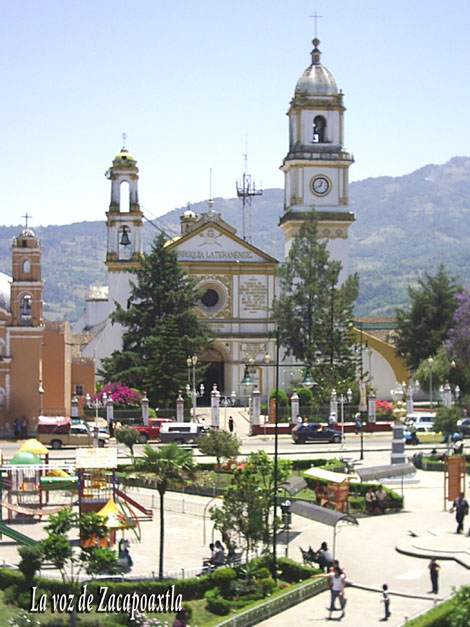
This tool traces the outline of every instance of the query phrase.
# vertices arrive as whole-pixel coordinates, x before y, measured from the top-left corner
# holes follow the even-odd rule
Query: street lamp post
[[[97,396],[93,402],[89,393],[87,393],[85,398],[87,406],[95,408],[95,424],[93,432],[93,447],[99,447],[99,421],[98,423],[99,415],[99,407],[106,406],[107,398],[107,394],[103,391],[102,397],[102,401],[99,400]]]
[[[192,366],[192,389],[190,388],[189,381],[186,386],[186,390],[188,397],[192,396],[193,417],[193,421],[196,422],[197,400],[198,396],[200,397],[204,395],[204,386],[201,382],[200,388],[200,392],[198,395],[196,388],[195,371],[198,360],[197,356],[193,355],[192,357],[188,357],[186,361],[188,369],[188,382],[189,380],[189,373]]]
[[[433,392],[432,383],[432,373],[433,363],[434,361],[432,357],[429,357],[427,361],[429,368],[429,373],[430,381],[429,388],[430,408],[431,412],[433,408],[433,401],[432,390]]]
[[[220,401],[222,405],[224,408],[224,430],[228,429],[227,428],[227,406],[231,406],[235,404],[236,394],[234,390],[233,390],[230,395],[231,396],[221,396]]]
[[[344,449],[345,444],[344,431],[344,404],[347,400],[351,404],[352,396],[352,391],[349,387],[347,391],[347,394],[346,398],[342,392],[338,398],[339,403],[340,401],[341,413],[341,449]]]

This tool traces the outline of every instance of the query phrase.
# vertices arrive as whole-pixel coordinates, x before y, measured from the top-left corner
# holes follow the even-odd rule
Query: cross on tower
[[[121,136],[123,141],[123,148],[125,148],[125,144],[127,137],[127,135],[124,131]]]
[[[319,15],[315,10],[315,14],[308,17],[315,19],[315,38],[317,38],[317,33],[318,19],[322,18],[324,16]]]
[[[32,216],[28,215],[27,211],[24,216],[21,217],[25,219],[25,228],[28,228],[28,219],[32,218]]]

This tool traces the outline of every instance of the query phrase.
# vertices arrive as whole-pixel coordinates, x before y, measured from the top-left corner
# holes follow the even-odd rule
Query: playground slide
[[[134,507],[146,515],[152,518],[153,517],[153,513],[152,509],[150,509],[146,508],[140,504],[120,490],[116,490],[116,494],[130,505]]]
[[[37,541],[12,528],[4,523],[0,521],[0,535],[3,534],[19,543],[19,544],[32,546],[37,544]]]

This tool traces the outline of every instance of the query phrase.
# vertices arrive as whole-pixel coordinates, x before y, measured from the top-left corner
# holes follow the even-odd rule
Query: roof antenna
[[[244,159],[244,171],[242,177],[242,181],[236,180],[237,197],[242,198],[242,232],[243,240],[248,241],[248,238],[246,234],[246,210],[247,206],[251,206],[252,198],[255,196],[259,196],[263,193],[262,189],[257,190],[255,183],[248,172],[247,159],[247,139],[246,141]]]
[[[209,179],[210,179],[209,182],[209,195],[208,204],[209,210],[211,210],[213,206],[214,202],[212,198],[212,168],[210,168]]]

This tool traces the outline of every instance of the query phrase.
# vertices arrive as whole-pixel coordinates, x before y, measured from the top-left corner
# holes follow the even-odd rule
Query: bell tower
[[[142,252],[142,214],[138,199],[138,173],[137,162],[124,146],[114,159],[111,168],[106,172],[106,176],[111,182],[111,200],[107,214],[107,244],[106,265],[108,273],[109,297],[110,308],[114,307],[115,300],[125,307],[130,293],[129,280],[133,278],[132,270],[137,266],[139,258]]]
[[[333,75],[320,62],[319,40],[314,38],[311,62],[297,82],[294,95],[287,114],[289,118],[289,150],[280,169],[285,173],[284,213],[280,220],[280,225],[285,235],[285,256],[289,252],[292,240],[308,212],[314,211],[318,217],[318,232],[320,238],[327,239],[330,256],[341,261],[343,269],[339,280],[344,280],[348,273],[348,253],[347,246],[348,228],[354,221],[354,214],[348,210],[348,172],[354,157],[344,149],[344,115],[343,94],[338,89]]]
[[[31,327],[43,327],[43,285],[41,277],[41,249],[39,241],[34,232],[30,228],[24,227],[18,236],[12,239],[12,281],[10,291],[10,300],[12,319],[12,326]]]

